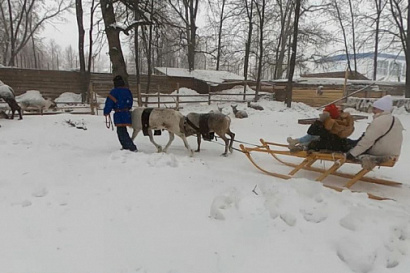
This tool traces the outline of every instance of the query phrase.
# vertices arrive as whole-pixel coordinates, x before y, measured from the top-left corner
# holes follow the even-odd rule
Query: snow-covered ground
[[[263,174],[252,165],[244,154],[236,150],[227,157],[222,157],[223,148],[221,140],[202,143],[201,152],[190,158],[180,138],[176,137],[167,154],[157,153],[155,147],[141,133],[135,140],[140,152],[121,151],[116,133],[106,129],[103,116],[61,114],[42,116],[25,116],[23,120],[0,120],[0,243],[0,272],[13,273],[86,273],[91,272],[118,273],[122,272],[161,273],[209,273],[213,272],[234,273],[295,273],[346,273],[351,272],[370,273],[408,273],[410,266],[410,182],[408,167],[410,160],[410,114],[399,110],[397,116],[406,128],[401,158],[394,168],[383,168],[373,171],[370,175],[405,183],[401,188],[389,188],[361,183],[354,188],[390,197],[396,201],[376,201],[368,199],[365,194],[346,191],[340,194],[315,182],[313,173],[302,171],[293,179],[286,181]],[[307,126],[298,124],[297,119],[317,117],[319,111],[300,103],[294,103],[289,110],[283,103],[261,100],[264,111],[248,109],[241,103],[237,109],[246,109],[249,115],[247,119],[235,119],[228,103],[219,104],[232,119],[231,128],[239,141],[257,145],[260,139],[284,143],[287,136],[300,136],[306,133]],[[259,163],[274,171],[287,173],[290,169],[271,158],[261,154],[255,156]],[[207,112],[217,105],[196,104],[183,105],[181,112]],[[359,137],[372,118],[357,121],[353,138]],[[168,133],[155,137],[162,144],[166,144]],[[346,166],[343,171],[353,173],[358,170],[358,166]],[[190,137],[189,144],[196,149],[196,138]]]

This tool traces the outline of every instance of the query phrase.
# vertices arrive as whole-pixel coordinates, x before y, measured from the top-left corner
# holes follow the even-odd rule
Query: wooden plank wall
[[[81,80],[79,72],[63,71],[41,70],[6,68],[0,68],[0,80],[6,84],[12,87],[16,94],[16,95],[20,95],[29,90],[39,90],[44,97],[55,99],[61,94],[65,92],[81,93]]]
[[[81,77],[79,72],[69,71],[36,70],[32,69],[0,68],[0,80],[13,88],[17,96],[22,94],[29,90],[39,90],[44,97],[55,99],[65,92],[81,93]],[[205,82],[191,78],[173,77],[153,75],[151,77],[150,93],[156,93],[159,91],[165,94],[169,94],[176,90],[178,85],[181,87],[186,87],[195,90],[199,93],[204,94],[208,94],[208,86]],[[113,87],[112,74],[98,73],[92,73],[90,81],[92,82],[94,92],[96,92],[101,96],[106,96]],[[136,75],[129,75],[130,89],[136,97],[137,90]],[[146,93],[147,83],[148,79],[147,75],[141,75],[141,85],[142,93]]]

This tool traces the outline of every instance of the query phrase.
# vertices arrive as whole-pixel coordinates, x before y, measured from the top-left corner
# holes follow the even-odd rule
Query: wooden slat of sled
[[[298,120],[298,124],[312,124],[318,119],[316,118],[309,118],[307,119],[300,119]],[[352,115],[353,119],[356,120],[366,119],[368,118],[367,116],[359,115]]]
[[[323,153],[317,152],[309,153],[305,151],[302,151],[294,153],[284,150],[274,150],[270,148],[270,145],[284,148],[287,145],[270,142],[265,142],[262,138],[261,141],[262,145],[254,148],[244,147],[241,143],[240,148],[256,168],[267,174],[285,179],[289,179],[301,169],[322,173],[317,177],[316,181],[321,182],[330,175],[335,175],[341,177],[347,178],[348,180],[342,188],[324,185],[325,186],[339,191],[348,190],[356,183],[359,181],[367,182],[389,186],[398,186],[402,183],[374,178],[368,178],[364,176],[370,171],[362,168],[359,172],[353,175],[337,172],[337,171],[344,163],[360,164],[360,162],[351,161],[347,161],[342,154],[334,153]],[[278,161],[288,166],[294,168],[286,175],[268,171],[257,164],[251,156],[251,152],[261,152],[270,154]],[[289,163],[278,158],[277,155],[284,155],[302,158],[305,159],[299,164]],[[324,169],[313,167],[312,164],[318,160],[330,161],[334,163],[331,167]],[[398,159],[394,158],[377,166],[393,167]],[[367,193],[369,198],[377,200],[385,200],[390,198],[381,197]]]

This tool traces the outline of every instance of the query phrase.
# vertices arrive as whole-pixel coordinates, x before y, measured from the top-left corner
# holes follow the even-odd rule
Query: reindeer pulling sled
[[[299,170],[306,170],[321,173],[315,180],[321,182],[326,179],[330,174],[348,179],[342,187],[324,184],[325,187],[331,188],[340,192],[344,190],[351,190],[351,187],[360,181],[389,186],[401,186],[398,182],[375,178],[366,177],[364,176],[377,166],[382,167],[393,167],[399,158],[395,157],[379,157],[367,155],[363,156],[360,160],[356,161],[347,160],[344,155],[340,153],[318,152],[305,151],[291,152],[287,149],[288,145],[265,141],[260,139],[262,145],[250,148],[240,144],[240,148],[256,168],[269,175],[287,180],[293,177]],[[293,168],[288,174],[282,174],[266,170],[259,165],[250,153],[257,152],[269,154],[275,159],[286,166]],[[353,164],[361,164],[361,170],[353,175],[337,171],[346,163]],[[318,161],[325,161],[334,162],[329,168],[322,168],[314,167],[313,164]],[[289,162],[282,159],[285,156],[303,159],[299,164]],[[390,199],[367,193],[369,198],[377,200],[386,200]]]

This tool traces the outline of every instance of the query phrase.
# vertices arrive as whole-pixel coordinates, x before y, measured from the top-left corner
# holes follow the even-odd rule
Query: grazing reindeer
[[[225,150],[222,156],[227,156],[228,149],[232,154],[232,145],[234,140],[235,134],[230,131],[230,127],[231,119],[227,116],[223,114],[219,113],[210,113],[204,114],[194,113],[190,113],[186,116],[185,129],[185,135],[188,136],[197,134],[197,141],[198,147],[196,152],[200,152],[201,135],[208,135],[213,132],[223,139],[225,143]],[[230,142],[226,135],[226,134],[230,136]]]
[[[237,110],[237,105],[231,105],[231,106],[233,110],[233,112],[236,118],[242,119],[243,118],[247,118],[248,116],[247,112],[243,110]]]
[[[38,110],[41,114],[43,114],[43,110],[47,110],[51,108],[54,109],[56,108],[56,104],[50,98],[44,99],[39,90],[30,90],[25,93],[17,98],[22,107],[23,111],[25,111],[30,108],[34,108]]]
[[[141,130],[146,129],[150,140],[156,147],[159,152],[166,152],[169,147],[174,139],[175,134],[180,137],[183,141],[185,146],[189,152],[191,157],[193,155],[193,151],[189,145],[187,141],[186,137],[184,133],[184,116],[178,111],[172,109],[156,108],[152,109],[149,115],[148,120],[148,124],[144,125],[143,116],[144,110],[149,108],[138,107],[132,111],[131,117],[132,119],[132,126],[133,130],[132,139],[133,141]],[[152,130],[160,130],[165,128],[169,133],[169,140],[164,149],[154,141],[153,137]]]
[[[261,106],[257,104],[252,103],[249,101],[248,100],[247,107],[250,108],[257,110],[263,110],[265,109]]]
[[[11,119],[14,119],[14,114],[16,111],[18,112],[20,121],[22,118],[22,112],[21,108],[17,103],[15,99],[15,97],[14,90],[9,86],[0,81],[0,98],[2,98],[9,106],[11,110]]]

